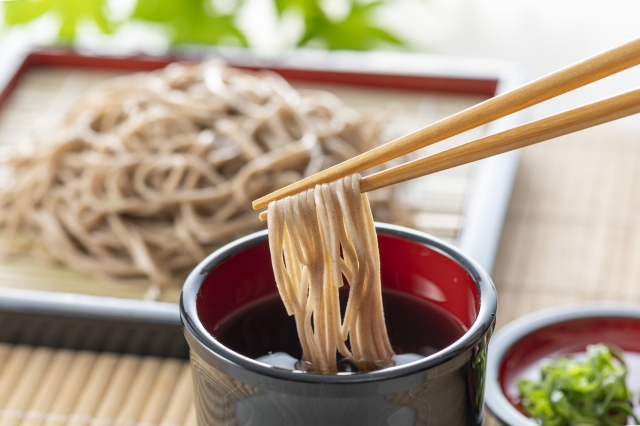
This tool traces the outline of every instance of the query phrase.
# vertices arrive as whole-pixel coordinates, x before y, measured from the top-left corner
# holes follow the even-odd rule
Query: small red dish
[[[560,355],[584,352],[588,344],[605,343],[617,345],[625,351],[625,359],[628,369],[627,384],[632,392],[637,393],[640,388],[640,307],[631,305],[592,304],[540,311],[521,318],[507,325],[494,335],[490,343],[487,366],[486,403],[488,410],[503,424],[511,426],[528,426],[537,424],[525,414],[518,402],[517,380],[521,378],[537,378],[539,364],[544,359]]]

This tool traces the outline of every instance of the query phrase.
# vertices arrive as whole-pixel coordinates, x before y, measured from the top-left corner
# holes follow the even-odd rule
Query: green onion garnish
[[[627,369],[624,362],[622,350],[610,345],[598,344],[587,346],[587,358],[579,360],[569,356],[564,356],[545,363],[541,368],[541,379],[538,381],[522,379],[517,384],[522,405],[529,414],[544,426],[577,426],[596,425],[611,426],[626,425],[628,416],[631,416],[636,424],[640,423],[632,410],[632,394],[626,386]]]

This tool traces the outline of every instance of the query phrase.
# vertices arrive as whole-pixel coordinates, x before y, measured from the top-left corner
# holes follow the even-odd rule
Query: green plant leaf
[[[186,0],[182,1],[170,0],[137,0],[136,6],[132,15],[131,18],[135,19],[139,19],[151,22],[160,23],[165,23],[170,22],[177,17],[184,13],[184,10],[193,8],[194,6],[199,7],[203,13],[202,1],[198,0]]]
[[[25,24],[49,12],[56,14],[61,18],[61,25],[59,29],[59,38],[64,39],[71,40],[75,37],[78,23],[82,21],[87,20],[94,22],[103,33],[110,33],[114,31],[115,23],[109,21],[105,15],[106,0],[16,0],[18,1],[7,2],[3,5],[5,10],[4,15],[5,22],[8,26]]]
[[[287,9],[291,9],[295,10],[305,17],[309,17],[318,15],[325,16],[324,12],[319,4],[319,0],[274,0],[275,5],[279,16],[281,16]]]
[[[348,49],[363,50],[372,48],[384,43],[401,46],[405,45],[404,41],[385,29],[374,24],[375,14],[379,8],[394,0],[378,0],[364,4],[360,3],[356,0],[349,0],[352,8],[345,18],[336,22],[327,16],[320,4],[320,0],[273,0],[279,16],[289,9],[300,14],[305,24],[305,32],[297,44],[306,45],[315,41],[331,49]],[[201,43],[216,44],[223,43],[232,38],[245,47],[248,43],[245,36],[235,23],[235,18],[240,8],[247,0],[238,0],[233,11],[223,14],[216,10],[212,0],[137,0],[131,19],[164,25],[173,43]],[[105,16],[105,7],[107,0],[16,0],[4,4],[4,20],[8,26],[25,24],[48,13],[56,13],[61,19],[59,38],[69,40],[75,39],[78,23],[87,20],[91,21],[104,33],[112,33],[117,25]]]
[[[247,40],[243,33],[235,26],[235,14],[222,15],[212,8],[211,3],[206,0],[138,0],[132,18],[155,23],[165,24],[174,43],[200,43],[217,44],[230,37],[234,38],[242,45],[247,46]]]
[[[382,42],[402,46],[406,45],[403,41],[388,31],[373,24],[374,14],[379,7],[385,5],[384,1],[379,0],[367,4],[353,3],[350,12],[342,21],[336,22],[331,21],[324,14],[305,18],[305,33],[298,45],[305,45],[313,40],[317,40],[325,44],[328,49],[366,50],[374,47]]]
[[[5,2],[3,6],[4,8],[4,23],[9,26],[25,24],[45,14],[51,7],[53,0],[32,1],[22,0],[17,1]]]
[[[188,23],[182,23],[176,26],[177,31],[173,41],[176,43],[188,43],[193,42],[215,44],[225,41],[226,38],[231,37],[235,38],[241,45],[247,46],[247,41],[244,35],[235,25],[233,15],[223,15],[215,17],[203,17],[199,20]]]

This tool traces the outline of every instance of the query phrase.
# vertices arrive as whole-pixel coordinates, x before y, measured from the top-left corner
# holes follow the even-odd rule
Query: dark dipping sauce
[[[396,355],[410,353],[429,356],[449,346],[463,336],[467,329],[455,316],[433,303],[418,297],[394,290],[382,289],[385,318],[389,338]],[[294,317],[287,314],[281,299],[277,293],[256,301],[231,314],[220,322],[213,332],[214,337],[228,348],[240,354],[253,359],[275,352],[284,352],[297,359],[301,358],[302,352],[297,333]],[[339,291],[343,313],[347,298],[346,287]]]

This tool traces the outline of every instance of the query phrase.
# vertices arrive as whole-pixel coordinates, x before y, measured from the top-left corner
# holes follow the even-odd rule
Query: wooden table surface
[[[548,307],[585,302],[613,301],[640,304],[640,126],[636,117],[624,123],[611,123],[524,149],[511,201],[494,270],[492,275],[498,292],[498,328],[522,315]],[[495,420],[488,416],[485,426],[499,425]]]

